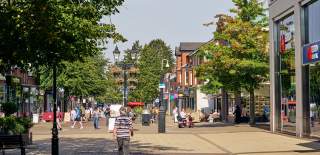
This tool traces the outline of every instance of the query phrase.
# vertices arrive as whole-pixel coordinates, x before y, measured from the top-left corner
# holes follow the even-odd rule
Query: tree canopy
[[[104,41],[108,38],[112,38],[116,41],[124,41],[125,39],[115,31],[115,26],[111,24],[101,24],[100,21],[103,16],[112,14],[118,12],[117,7],[123,3],[123,0],[111,0],[107,1],[103,0],[87,1],[69,0],[71,1],[55,0],[40,1],[36,0],[21,0],[17,1],[3,0],[0,3],[1,20],[0,33],[1,59],[16,60],[23,63],[31,63],[36,66],[44,65],[51,66],[59,63],[63,61],[74,61],[95,55],[101,50],[96,44]]]
[[[217,25],[217,30],[214,34],[215,39],[201,49],[200,56],[205,56],[209,60],[198,68],[198,74],[199,78],[206,81],[206,83],[203,87],[204,90],[208,92],[213,92],[223,87],[231,91],[238,91],[241,87],[251,91],[258,87],[260,83],[266,79],[268,72],[268,56],[267,49],[268,37],[268,32],[264,29],[263,25],[257,24],[264,20],[264,10],[261,4],[255,0],[243,1],[234,0],[237,8],[230,10],[238,14],[234,17],[223,15],[217,16],[218,20]]]
[[[160,39],[155,39],[157,40],[153,40],[148,44],[144,46],[140,53],[140,57],[138,61],[139,74],[138,77],[138,84],[137,89],[134,90],[133,96],[139,100],[145,102],[145,103],[149,103],[155,100],[155,99],[159,94],[159,88],[158,88],[160,81],[160,77],[166,73],[169,72],[173,65],[173,59],[172,52],[170,48],[165,42]],[[171,67],[170,68],[166,68],[163,66],[163,70],[161,70],[161,64],[163,59],[167,59],[168,60]],[[165,65],[165,61],[164,63],[163,65]]]

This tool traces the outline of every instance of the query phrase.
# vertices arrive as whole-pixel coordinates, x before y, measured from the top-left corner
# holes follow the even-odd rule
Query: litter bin
[[[142,113],[142,125],[145,126],[149,126],[150,124],[151,114],[149,110],[148,109],[144,109]]]

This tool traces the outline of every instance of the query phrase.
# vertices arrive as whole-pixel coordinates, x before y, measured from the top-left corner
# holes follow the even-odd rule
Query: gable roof
[[[206,42],[181,42],[180,45],[180,50],[181,52],[188,51],[193,51],[197,49],[203,44]]]

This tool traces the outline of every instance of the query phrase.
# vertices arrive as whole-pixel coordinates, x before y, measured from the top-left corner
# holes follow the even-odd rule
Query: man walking
[[[133,136],[133,132],[132,121],[130,117],[128,117],[127,113],[126,108],[122,107],[120,109],[120,116],[116,118],[116,119],[113,132],[114,136],[117,140],[118,146],[119,155],[128,155],[129,153],[129,146],[130,136]]]

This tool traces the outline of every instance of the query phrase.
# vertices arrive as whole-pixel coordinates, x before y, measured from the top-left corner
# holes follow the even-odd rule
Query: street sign
[[[160,90],[162,87],[164,89],[165,88],[165,84],[164,83],[160,83],[159,86]]]

